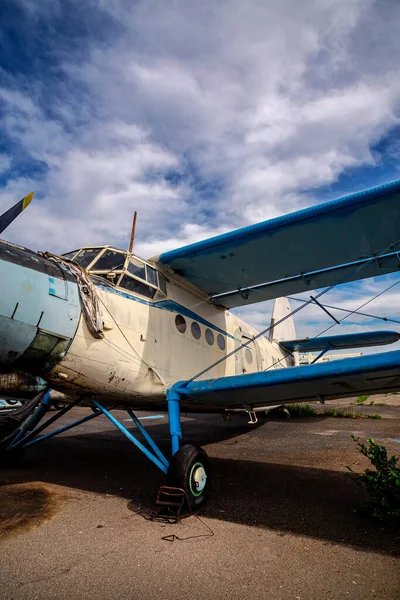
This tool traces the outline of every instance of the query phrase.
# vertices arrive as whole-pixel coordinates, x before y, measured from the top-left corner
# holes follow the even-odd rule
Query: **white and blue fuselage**
[[[263,337],[253,340],[256,333],[253,328],[228,311],[211,303],[204,294],[176,277],[167,279],[161,290],[153,272],[154,298],[125,288],[129,262],[140,260],[124,252],[124,265],[112,283],[104,276],[93,276],[102,315],[104,337],[92,337],[82,313],[78,286],[75,276],[64,266],[23,248],[1,241],[0,260],[0,276],[3,286],[0,302],[0,365],[3,372],[16,369],[40,375],[55,389],[71,398],[82,397],[96,398],[106,405],[129,404],[137,408],[160,408],[165,405],[166,390],[175,382],[192,378],[215,363],[202,377],[208,379],[261,371],[274,365],[285,366],[292,364],[278,344]],[[225,360],[217,362],[244,343],[249,344]],[[110,252],[108,247],[96,249],[103,253]],[[144,283],[139,276],[137,280],[145,292]],[[156,264],[146,263],[154,273]],[[192,404],[184,409],[198,410]],[[128,284],[133,279],[132,268]]]

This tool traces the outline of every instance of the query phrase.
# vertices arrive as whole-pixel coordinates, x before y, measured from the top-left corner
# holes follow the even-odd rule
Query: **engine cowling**
[[[4,241],[0,241],[0,280],[1,284],[0,305],[0,369],[3,373],[18,370],[38,375],[44,374],[52,369],[63,358],[75,335],[81,316],[81,308],[78,287],[75,276],[66,269],[34,252]]]

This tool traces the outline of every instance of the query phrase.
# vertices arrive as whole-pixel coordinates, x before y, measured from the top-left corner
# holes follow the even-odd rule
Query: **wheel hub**
[[[206,485],[207,479],[207,475],[205,469],[201,463],[196,463],[192,468],[190,476],[190,488],[192,492],[195,496],[199,496],[203,491]]]

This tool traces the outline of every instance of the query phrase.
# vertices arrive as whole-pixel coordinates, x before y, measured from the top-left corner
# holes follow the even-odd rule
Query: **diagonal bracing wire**
[[[321,305],[326,308],[348,313],[354,314],[378,320],[400,324],[400,321],[392,318],[374,315],[362,312],[359,310],[353,311],[349,309],[344,308],[323,303],[325,304]],[[303,299],[290,296],[287,296],[288,300],[302,303],[306,303],[307,301]]]
[[[351,311],[345,316],[341,319],[340,319],[338,324],[342,324],[341,323],[352,315],[357,313],[357,311],[373,301],[377,298],[381,296],[388,291],[396,286],[400,283],[400,279],[398,281],[392,284],[388,287],[383,290],[370,299],[359,306],[358,309],[355,309]],[[336,326],[337,323],[334,323],[321,332],[316,336],[311,339],[314,339],[322,335],[328,331],[329,330]]]
[[[307,341],[312,341],[316,339],[334,327],[338,324],[340,324],[349,317],[354,314],[362,314],[357,312],[362,308],[376,299],[397,285],[400,284],[400,280],[399,280],[383,290],[370,299],[359,306],[358,308],[351,311],[345,311],[349,313],[338,321],[340,323],[335,323],[331,325],[313,337],[308,339]],[[284,360],[288,356],[292,354],[285,349],[286,354],[276,362],[263,370],[266,371],[275,366]],[[307,301],[301,301],[307,303]],[[306,305],[304,303],[303,307]]]

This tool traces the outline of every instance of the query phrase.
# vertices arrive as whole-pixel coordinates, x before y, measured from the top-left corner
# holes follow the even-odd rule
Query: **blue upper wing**
[[[218,236],[175,250],[161,254],[158,260],[204,291],[224,306],[232,307],[326,286],[343,280],[350,281],[389,273],[400,268],[400,262],[397,252],[400,248],[400,180],[368,190]],[[370,257],[381,255],[378,260],[371,262]]]

